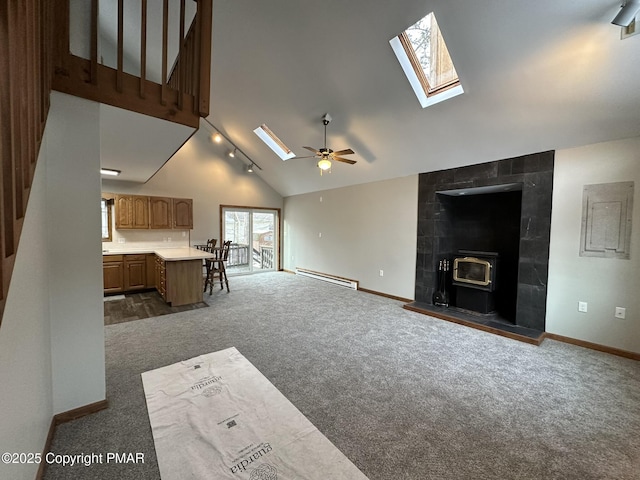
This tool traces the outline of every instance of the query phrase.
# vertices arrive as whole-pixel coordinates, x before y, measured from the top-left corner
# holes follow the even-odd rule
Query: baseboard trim
[[[359,288],[360,291],[371,294],[391,299],[400,301],[405,303],[409,303],[414,301],[413,300],[401,297],[372,290],[363,288]]]
[[[72,421],[108,408],[108,402],[106,399],[101,401],[96,402],[64,412],[54,415],[52,418],[42,454],[42,459],[50,452],[55,432],[56,427],[61,424]],[[39,466],[36,476],[36,480],[41,480],[44,476],[46,468],[46,462],[42,461]]]
[[[573,338],[555,334],[546,332],[545,335],[545,339],[549,339],[558,341],[606,353],[638,361],[640,361],[640,354],[633,352],[620,349]]]
[[[51,445],[53,440],[56,424],[55,415],[51,421],[45,444],[43,450],[42,455],[43,459],[51,449]],[[46,467],[46,462],[41,460],[36,476],[36,480],[41,480],[44,476],[45,471]]]

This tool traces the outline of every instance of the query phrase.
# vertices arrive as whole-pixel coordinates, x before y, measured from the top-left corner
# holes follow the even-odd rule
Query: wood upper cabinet
[[[129,195],[116,195],[115,205],[116,217],[116,229],[145,229],[149,228],[149,197],[145,196]]]
[[[117,194],[115,198],[115,205],[116,229],[178,229],[182,230],[193,229],[193,199],[163,197]]]
[[[192,199],[186,199],[172,198],[173,210],[173,229],[193,229],[193,203]]]
[[[149,197],[149,228],[154,229],[171,229],[173,225],[173,208],[172,199],[168,197]]]

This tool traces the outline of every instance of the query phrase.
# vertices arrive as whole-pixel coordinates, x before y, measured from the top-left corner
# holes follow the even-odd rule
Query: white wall
[[[418,175],[294,196],[285,198],[284,227],[284,268],[292,271],[300,267],[358,280],[362,288],[409,299],[414,299],[417,230]],[[379,270],[383,270],[385,276],[379,277]]]
[[[97,104],[54,92],[26,213],[0,332],[0,452],[41,452],[54,414],[105,399],[104,338],[99,223],[99,197],[100,187],[99,168]],[[39,465],[6,465],[0,462],[0,478],[33,479]]]
[[[0,333],[0,452],[40,452],[44,445],[53,414],[52,403],[51,359],[49,312],[49,289],[47,243],[46,156],[46,141],[49,131],[48,126],[35,173],[3,318]],[[13,479],[34,479],[38,465],[6,465],[0,462],[0,478]]]
[[[100,207],[99,109],[96,103],[52,91],[48,125],[50,135],[47,144],[47,227],[48,231],[47,250],[49,261],[49,288],[53,397],[53,412],[59,413],[105,399],[104,331],[100,226]]]
[[[554,191],[552,213],[546,328],[548,332],[625,350],[640,353],[640,137],[557,151],[555,156]],[[631,260],[579,257],[583,185],[617,182],[634,180],[635,184],[631,246]],[[615,306],[626,307],[626,319],[622,320],[614,317]],[[578,301],[588,302],[588,313],[577,312]]]
[[[283,209],[283,198],[260,178],[259,174],[249,174],[243,171],[243,164],[240,160],[222,156],[224,151],[217,145],[212,144],[208,131],[201,128],[146,184],[135,184],[110,180],[103,180],[101,189],[105,192],[164,196],[193,199],[194,229],[189,233],[191,244],[205,243],[208,238],[221,239],[219,204]],[[128,244],[146,242],[162,242],[170,235],[174,241],[183,242],[182,231],[171,230],[153,231],[114,231],[114,244],[104,243],[106,249],[112,246],[124,247],[116,242],[118,238],[124,238]]]

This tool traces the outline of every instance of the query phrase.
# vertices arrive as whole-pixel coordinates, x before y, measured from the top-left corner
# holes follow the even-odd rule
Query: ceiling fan
[[[349,164],[356,164],[355,160],[344,158],[340,155],[349,155],[355,153],[351,148],[337,151],[327,148],[326,133],[326,128],[332,119],[328,113],[322,117],[324,128],[324,148],[317,149],[307,146],[302,147],[314,153],[314,155],[305,157],[296,157],[299,158],[318,158],[317,166],[321,169],[321,174],[325,171],[330,170],[331,166],[331,161],[336,161]]]

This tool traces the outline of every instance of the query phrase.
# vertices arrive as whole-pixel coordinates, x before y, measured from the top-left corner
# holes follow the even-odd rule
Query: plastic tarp
[[[368,478],[318,430],[294,405],[235,348],[230,348],[143,373],[142,378],[150,421],[162,480],[205,479],[294,480],[308,479],[357,480]]]

